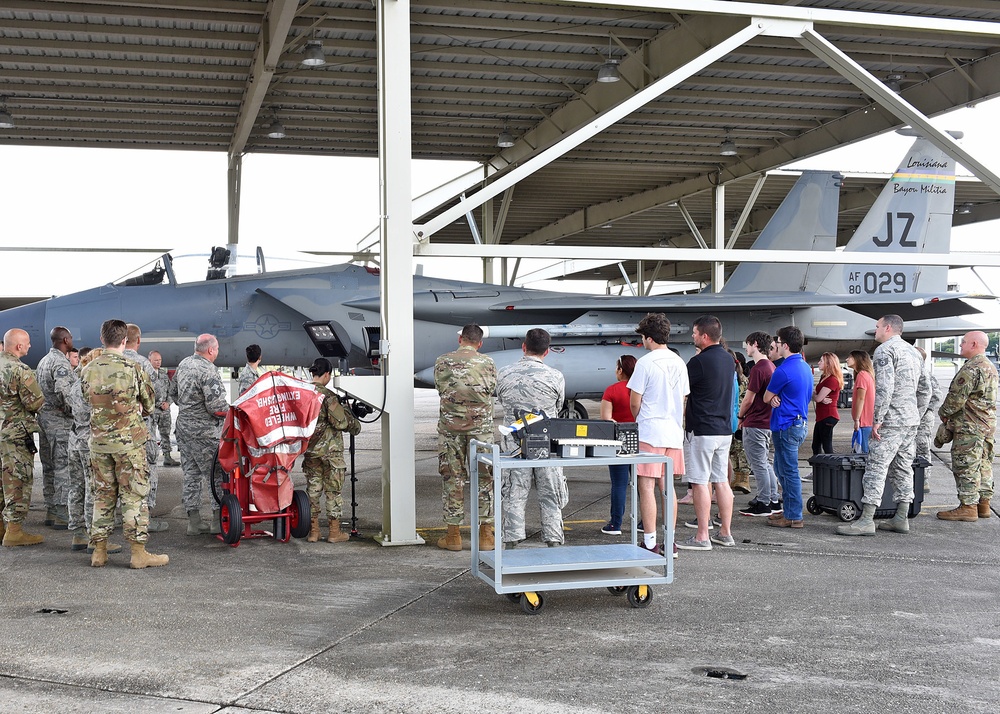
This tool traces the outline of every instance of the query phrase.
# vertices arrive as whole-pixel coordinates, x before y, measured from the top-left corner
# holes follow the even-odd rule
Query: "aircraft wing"
[[[851,298],[843,296],[796,292],[752,292],[632,297],[604,296],[571,296],[564,298],[531,298],[492,305],[489,310],[499,312],[530,313],[575,310],[582,314],[592,310],[630,312],[706,313],[768,308],[804,308],[822,306],[839,306],[877,319],[881,315],[893,312],[902,316],[904,320],[936,318],[978,313],[979,309],[959,299],[965,294],[953,294],[944,296],[907,294],[907,302],[892,301],[892,295],[886,295],[884,301],[878,296],[865,296],[865,300],[854,303],[846,302]]]

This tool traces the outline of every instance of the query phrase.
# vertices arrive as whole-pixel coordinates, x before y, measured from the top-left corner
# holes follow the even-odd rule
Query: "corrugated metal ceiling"
[[[5,0],[0,6],[0,93],[17,126],[0,132],[0,143],[10,144],[203,150],[374,156],[377,148],[375,11],[371,2],[308,1],[298,5],[245,142],[238,141],[238,125],[252,91],[253,63],[281,0],[173,0],[169,3],[126,0]],[[747,19],[549,2],[413,0],[411,33],[413,157],[477,161],[501,170],[529,158],[587,120],[746,25]],[[723,58],[519,185],[501,239],[504,243],[539,234],[560,219],[593,206],[602,223],[612,203],[675,185],[701,226],[711,222],[705,179],[730,181],[890,129],[900,122],[791,38],[760,37]],[[994,37],[874,27],[818,24],[817,30],[877,77],[900,74],[903,97],[929,116],[1000,94],[1000,57]],[[1000,4],[978,0],[945,3],[802,0],[793,6],[1000,22]],[[616,217],[610,232],[622,245],[639,246],[691,239],[677,212],[655,202],[638,215]],[[596,83],[597,72],[610,51],[626,79],[613,85]],[[311,69],[300,64],[308,40],[322,40],[327,65]],[[592,227],[548,241],[608,241],[610,231]],[[436,241],[469,241],[469,228],[461,221],[435,236]],[[761,197],[758,211],[764,216],[781,199],[771,184]],[[734,211],[741,209],[748,181],[735,183],[730,195]],[[720,157],[719,146],[728,129],[740,155]],[[518,142],[508,150],[496,148],[497,134],[506,127]],[[276,116],[287,130],[284,139],[267,138],[267,127]],[[989,191],[969,200],[996,203]]]

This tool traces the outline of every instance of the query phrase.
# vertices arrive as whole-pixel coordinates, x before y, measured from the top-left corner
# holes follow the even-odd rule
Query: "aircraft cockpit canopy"
[[[163,254],[154,261],[144,264],[115,282],[116,286],[123,287],[159,285],[165,282],[183,284],[223,279],[241,275],[256,275],[269,272],[326,266],[330,265],[330,260],[323,260],[307,254],[291,252],[277,256],[268,256],[265,269],[264,255],[260,247],[254,252],[237,252],[235,259],[230,248],[222,247],[213,247],[210,252],[178,252]],[[205,269],[206,260],[208,264],[207,276]]]
[[[158,260],[153,268],[136,276],[130,277],[114,284],[121,287],[154,285],[158,285],[162,283],[167,272],[163,265],[162,260]]]

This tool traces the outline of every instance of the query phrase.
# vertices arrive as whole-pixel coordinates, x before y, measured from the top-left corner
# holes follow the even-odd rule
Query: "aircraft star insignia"
[[[279,321],[274,315],[268,314],[260,316],[255,322],[246,322],[243,329],[252,330],[261,338],[272,338],[278,335],[279,331],[286,331],[290,329],[292,323]]]

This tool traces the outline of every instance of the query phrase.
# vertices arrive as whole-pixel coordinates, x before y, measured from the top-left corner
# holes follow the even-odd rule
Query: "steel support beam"
[[[1000,194],[1000,177],[958,144],[949,134],[933,126],[926,116],[814,30],[806,29],[798,40],[801,44],[897,117],[919,131],[936,146],[964,165],[993,190]]]
[[[238,115],[228,150],[230,158],[242,153],[250,136],[269,88],[299,4],[299,0],[270,0],[261,27],[251,66],[250,74],[246,81]]]
[[[381,420],[383,529],[376,539],[381,545],[399,545],[424,543],[416,533],[413,389],[414,359],[412,240],[411,170],[410,33],[410,0],[376,0],[377,25],[381,252],[382,256],[380,314],[383,358],[381,363],[385,380],[385,409]]]
[[[720,184],[713,190],[713,211],[712,230],[713,246],[716,251],[724,253],[726,224],[725,223],[725,184]],[[724,273],[725,263],[720,260],[716,260],[712,263],[710,275],[710,286],[711,292],[716,293],[720,292],[724,283]]]
[[[469,201],[462,201],[421,226],[417,226],[417,238],[420,243],[426,243],[434,234],[452,223],[468,211],[493,198],[525,178],[564,155],[623,118],[656,99],[671,88],[725,56],[767,29],[768,22],[755,22],[714,46],[705,50],[702,54],[627,98],[615,106],[597,115],[586,124],[566,135],[554,145],[542,151],[479,191]]]
[[[866,265],[871,263],[871,254],[834,251],[825,252],[777,250],[674,248],[565,245],[548,245],[531,247],[531,258],[558,260],[564,259],[628,261],[633,260],[661,260],[667,262],[743,262],[760,263],[767,262],[848,265]],[[955,267],[979,266],[986,267],[1000,267],[1000,253],[966,252],[952,252],[947,254],[933,253],[892,254],[892,263],[902,265],[935,265]],[[414,255],[421,257],[482,257],[517,258],[525,253],[524,245],[510,245],[425,244],[414,246]]]

